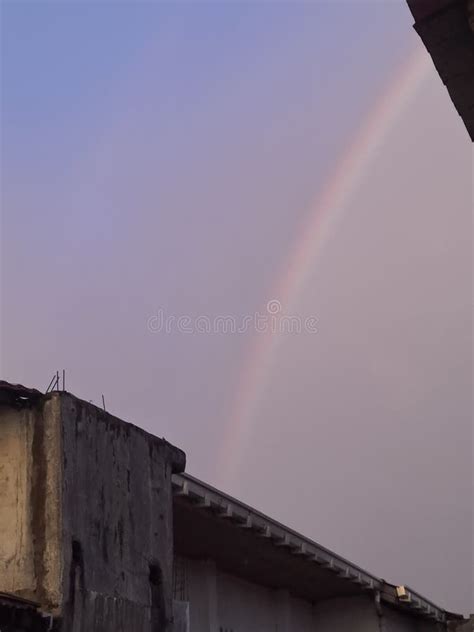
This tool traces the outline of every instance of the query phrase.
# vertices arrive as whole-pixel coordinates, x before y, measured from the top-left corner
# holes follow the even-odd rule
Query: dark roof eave
[[[407,0],[408,5],[415,19],[414,27],[430,55],[437,70],[450,95],[452,101],[464,123],[472,141],[474,141],[474,33],[470,24],[467,0]]]
[[[207,511],[218,520],[224,519],[261,537],[262,533],[280,549],[284,547],[290,554],[311,561],[332,573],[336,573],[342,580],[356,584],[362,589],[380,593],[382,599],[397,608],[410,611],[418,616],[444,622],[448,620],[447,612],[408,587],[409,601],[402,602],[397,598],[396,587],[371,574],[336,554],[232,497],[187,474],[173,476],[173,490],[176,498],[194,507],[199,511]],[[462,616],[449,614],[449,618],[453,619]]]

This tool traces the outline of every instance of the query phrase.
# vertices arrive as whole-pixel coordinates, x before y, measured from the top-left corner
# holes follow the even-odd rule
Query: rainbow
[[[428,74],[430,66],[428,56],[421,45],[400,67],[392,80],[376,101],[348,148],[344,153],[311,210],[283,268],[284,272],[278,277],[268,300],[276,300],[288,310],[300,296],[317,259],[360,186],[370,173],[370,167],[384,140],[413,98],[423,78]],[[243,369],[220,451],[216,476],[222,488],[233,486],[254,426],[259,402],[273,366],[280,338],[274,333],[268,332],[259,335]]]

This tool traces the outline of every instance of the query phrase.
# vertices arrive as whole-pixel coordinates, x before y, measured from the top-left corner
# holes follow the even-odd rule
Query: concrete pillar
[[[50,614],[56,614],[60,609],[62,598],[61,548],[62,544],[61,516],[62,504],[61,471],[62,465],[61,442],[61,427],[58,401],[44,398],[36,405],[0,405],[0,592],[8,592],[35,601]]]

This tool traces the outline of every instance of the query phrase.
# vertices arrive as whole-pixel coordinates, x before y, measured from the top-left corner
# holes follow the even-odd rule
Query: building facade
[[[459,617],[446,612],[409,588],[393,586],[242,503],[184,473],[185,455],[180,449],[66,392],[43,393],[0,381],[0,632],[265,632],[426,632],[456,629],[456,625],[469,625]]]
[[[185,454],[171,445],[65,392],[56,392],[46,395],[21,387],[1,384],[0,393],[0,591],[36,603],[40,611],[54,620],[54,628],[66,632],[93,632],[168,631],[172,629],[172,576],[173,554],[172,503],[172,473],[184,470]]]
[[[391,585],[330,551],[235,499],[186,474],[173,476],[175,569],[174,596],[178,603],[187,605],[189,626],[181,629],[196,632],[425,632],[448,629],[448,620],[454,627],[459,620],[457,616],[446,612],[408,587]]]

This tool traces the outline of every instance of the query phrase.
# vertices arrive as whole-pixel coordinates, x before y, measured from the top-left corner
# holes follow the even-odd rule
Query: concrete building
[[[191,632],[380,632],[426,632],[447,629],[448,619],[455,625],[458,617],[446,612],[410,588],[391,585],[250,507],[185,474],[173,476],[174,497],[175,599],[188,605]]]
[[[172,474],[184,470],[185,454],[171,445],[65,392],[46,394],[0,382],[0,591],[36,603],[39,611],[54,619],[55,628],[67,632],[96,632],[167,631],[172,629],[172,577],[173,555],[172,505]]]
[[[43,393],[0,381],[0,632],[46,631],[69,632],[404,632],[426,632],[451,629],[465,623],[408,588],[389,584],[238,501],[184,473],[185,455],[179,449],[65,392]]]
[[[432,59],[437,70],[450,95],[453,102],[467,129],[472,140],[474,140],[474,0],[406,0],[415,20],[415,27]]]

